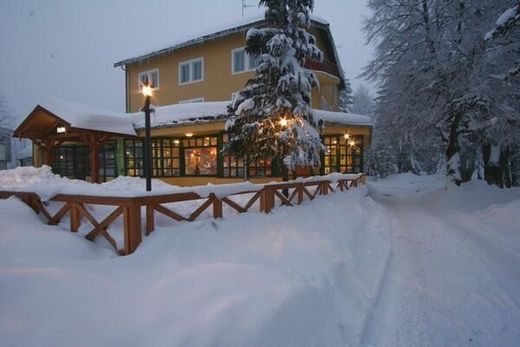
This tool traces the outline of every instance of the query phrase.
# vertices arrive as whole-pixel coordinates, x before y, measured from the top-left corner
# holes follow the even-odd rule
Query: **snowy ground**
[[[204,219],[193,223],[161,224],[132,256],[118,257],[109,249],[55,227],[43,225],[30,209],[14,198],[0,203],[0,346],[109,346],[118,345],[141,346],[493,346],[518,346],[520,340],[520,189],[500,190],[481,183],[471,183],[461,188],[447,187],[443,178],[400,175],[343,193],[332,194],[294,208],[278,207],[270,216],[252,212],[215,221]]]

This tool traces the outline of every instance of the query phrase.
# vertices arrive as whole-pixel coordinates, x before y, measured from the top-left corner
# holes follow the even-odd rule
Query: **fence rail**
[[[156,215],[160,214],[178,222],[195,220],[201,216],[203,212],[209,210],[213,218],[224,218],[224,205],[239,213],[246,213],[256,206],[260,212],[268,214],[275,208],[277,201],[282,205],[288,206],[299,205],[306,199],[312,201],[318,196],[326,195],[337,190],[345,191],[365,183],[365,175],[355,178],[344,178],[333,181],[325,179],[320,179],[309,181],[266,184],[258,190],[236,192],[222,197],[213,192],[206,196],[202,196],[194,192],[132,197],[85,196],[81,195],[59,194],[53,197],[51,201],[64,203],[54,215],[49,211],[36,193],[32,192],[6,191],[0,191],[0,199],[4,199],[14,196],[18,198],[43,217],[46,223],[52,225],[57,225],[64,217],[69,216],[70,223],[69,230],[77,233],[83,222],[88,222],[92,228],[84,237],[92,242],[97,237],[103,237],[120,255],[128,255],[135,251],[142,240],[142,212],[144,208],[145,223],[144,234],[148,235],[154,231]],[[115,239],[109,234],[108,229],[119,218],[123,218],[123,247],[119,248]],[[203,201],[200,205],[187,216],[173,209],[172,204],[186,201]],[[114,210],[100,221],[85,207],[88,205],[96,205],[113,206]],[[246,195],[252,195],[239,203],[231,198]]]

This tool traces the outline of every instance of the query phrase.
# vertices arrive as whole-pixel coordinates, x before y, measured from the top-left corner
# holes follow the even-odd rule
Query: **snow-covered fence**
[[[228,211],[235,213],[244,213],[249,211],[256,205],[260,212],[268,214],[273,210],[278,202],[282,205],[288,206],[299,205],[306,199],[312,201],[318,196],[326,195],[337,190],[344,191],[365,183],[365,175],[345,176],[332,179],[320,179],[302,180],[261,185],[251,185],[251,190],[239,191],[231,189],[220,189],[215,186],[211,192],[195,188],[191,191],[176,193],[139,196],[113,196],[57,194],[49,201],[63,203],[57,212],[51,213],[42,201],[39,195],[34,192],[12,191],[0,191],[0,200],[15,196],[27,204],[38,214],[42,215],[48,224],[57,225],[65,216],[69,216],[70,224],[69,228],[71,232],[77,232],[85,219],[93,227],[84,237],[92,241],[100,235],[121,255],[127,255],[134,252],[142,240],[142,212],[145,211],[145,235],[149,235],[155,228],[156,215],[160,214],[176,221],[194,221],[205,211],[211,209],[210,213],[213,218],[223,218],[226,205]],[[119,217],[123,217],[123,247],[119,248],[115,239],[108,233],[108,229]],[[116,207],[116,208],[99,222],[86,206],[99,205]],[[184,202],[203,202],[187,216],[173,209],[174,204]]]

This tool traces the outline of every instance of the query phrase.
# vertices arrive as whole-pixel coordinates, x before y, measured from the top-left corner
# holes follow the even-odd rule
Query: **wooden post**
[[[99,144],[94,141],[89,144],[89,145],[91,153],[91,182],[94,183],[99,183]]]
[[[81,215],[76,203],[69,202],[70,208],[70,230],[73,232],[78,232],[78,230],[81,224]]]
[[[103,135],[101,136],[97,134],[80,134],[81,139],[88,144],[90,150],[91,158],[91,183],[99,183],[99,149],[100,145],[109,140],[111,136],[107,135]]]
[[[223,218],[223,213],[222,200],[217,197],[213,192],[210,196],[212,200],[213,206],[213,217],[214,219],[219,218]]]
[[[304,187],[303,183],[299,183],[297,188],[296,188],[298,192],[297,195],[297,204],[300,205],[303,201],[303,191]]]
[[[153,205],[146,205],[146,234],[147,236],[153,232],[155,228],[154,209]]]
[[[128,255],[134,252],[140,243],[141,241],[141,206],[133,201],[128,205],[124,207],[124,244],[123,255]]]
[[[266,186],[263,187],[261,191],[260,200],[260,212],[267,214],[271,211],[271,189]]]

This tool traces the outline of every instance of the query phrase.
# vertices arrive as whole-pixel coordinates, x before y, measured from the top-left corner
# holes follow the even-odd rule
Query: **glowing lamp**
[[[186,133],[185,136],[188,137],[192,137],[193,135],[193,133]]]
[[[350,136],[348,133],[345,133],[344,136],[344,138],[348,140]]]
[[[150,84],[146,84],[142,86],[142,94],[147,97],[151,97],[152,95],[152,86]]]
[[[280,118],[279,124],[280,126],[285,127],[288,125],[288,120],[286,118],[282,118],[281,120]]]
[[[59,127],[56,128],[56,133],[66,133],[66,127],[61,126]]]

